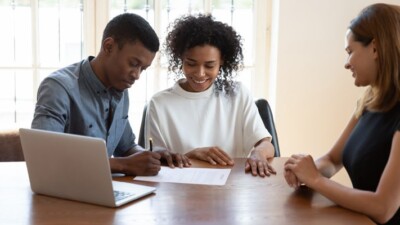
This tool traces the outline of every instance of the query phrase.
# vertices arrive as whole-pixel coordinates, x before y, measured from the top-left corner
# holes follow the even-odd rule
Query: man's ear
[[[107,37],[109,38],[104,39],[102,45],[103,51],[108,54],[110,54],[115,43],[113,38],[111,37]]]

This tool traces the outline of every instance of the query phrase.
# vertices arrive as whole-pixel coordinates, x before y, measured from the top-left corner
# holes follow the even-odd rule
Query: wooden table
[[[287,158],[276,158],[271,162],[279,174],[266,178],[255,177],[244,173],[244,165],[245,159],[237,159],[225,186],[210,186],[168,183],[157,183],[133,181],[131,177],[120,177],[114,179],[157,187],[156,193],[143,198],[116,209],[65,200],[34,194],[30,189],[25,162],[0,163],[0,224],[122,224],[142,224],[146,225],[161,224],[216,224],[220,225],[227,224],[270,224],[283,225],[287,224],[306,225],[341,225],[374,224],[368,217],[337,206],[321,195],[306,188],[295,191],[287,185],[283,177],[283,164]],[[196,162],[194,166],[207,168],[208,164]]]

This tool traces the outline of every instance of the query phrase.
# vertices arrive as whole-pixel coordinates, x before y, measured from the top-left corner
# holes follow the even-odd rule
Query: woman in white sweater
[[[185,155],[178,164],[186,166],[190,165],[190,158],[206,161],[211,164],[234,165],[233,157],[247,157],[245,170],[250,171],[252,175],[267,176],[276,171],[268,164],[267,159],[274,156],[274,149],[271,143],[271,136],[264,126],[261,119],[256,106],[248,90],[239,82],[235,82],[232,78],[243,65],[243,57],[241,45],[241,37],[228,25],[214,20],[210,15],[190,16],[179,17],[170,27],[171,29],[167,36],[165,46],[169,62],[168,71],[174,73],[179,78],[173,87],[169,88],[154,95],[148,105],[145,130],[146,138],[152,138],[154,146]]]

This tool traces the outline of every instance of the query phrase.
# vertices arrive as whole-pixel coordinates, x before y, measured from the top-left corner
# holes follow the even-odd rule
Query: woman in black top
[[[366,86],[367,88],[364,94],[358,102],[356,110],[342,134],[329,152],[315,162],[310,155],[293,155],[285,164],[285,178],[289,185],[297,188],[302,183],[319,192],[339,205],[364,214],[380,224],[400,224],[400,83],[400,6],[383,4],[375,4],[367,7],[352,21],[346,34],[346,50],[349,56],[344,67],[352,72],[356,86]],[[344,166],[347,171],[354,188],[346,187],[328,179]]]

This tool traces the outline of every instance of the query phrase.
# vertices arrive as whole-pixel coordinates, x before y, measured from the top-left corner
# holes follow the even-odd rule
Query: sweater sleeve
[[[149,143],[146,141],[151,137],[153,141],[153,145],[156,146],[160,147],[167,148],[167,146],[160,128],[160,123],[159,119],[158,112],[162,112],[163,110],[159,108],[157,108],[157,103],[152,98],[148,104],[146,113],[145,130],[145,145],[147,150],[149,147]],[[163,135],[167,135],[169,134],[165,134]]]

